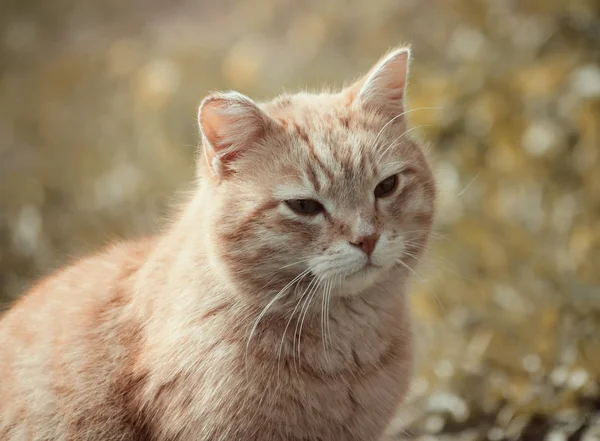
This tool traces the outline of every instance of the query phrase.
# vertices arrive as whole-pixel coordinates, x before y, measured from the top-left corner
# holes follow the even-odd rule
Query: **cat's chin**
[[[380,267],[372,266],[366,266],[358,271],[347,276],[341,281],[338,293],[339,296],[354,296],[359,295],[375,285],[381,278],[385,269]]]

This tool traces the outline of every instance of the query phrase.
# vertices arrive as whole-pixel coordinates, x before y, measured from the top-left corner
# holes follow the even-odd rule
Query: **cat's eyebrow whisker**
[[[388,126],[390,124],[398,118],[399,118],[409,113],[410,113],[421,110],[439,110],[442,108],[438,106],[439,107],[422,107],[408,110],[401,113],[395,116],[388,121],[382,128],[378,133],[375,139],[372,144],[372,148],[376,148],[377,142],[379,138],[383,132]]]
[[[379,155],[383,157],[390,149],[396,146],[400,139],[401,139],[405,136],[411,132],[420,128],[428,127],[430,125],[417,125],[405,131],[394,140],[394,141]]]
[[[406,166],[407,162],[408,161],[402,160],[398,160],[400,161],[395,161],[387,163],[386,164],[386,170],[393,169],[400,169],[400,172],[403,167],[400,166]]]

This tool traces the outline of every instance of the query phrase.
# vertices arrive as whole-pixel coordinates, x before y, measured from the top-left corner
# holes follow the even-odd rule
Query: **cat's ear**
[[[405,102],[406,87],[408,78],[410,57],[410,48],[400,48],[392,51],[385,56],[373,67],[369,73],[353,85],[346,91],[350,96],[354,105],[358,105],[394,116],[401,114],[404,110]]]
[[[214,93],[205,98],[200,106],[198,114],[198,121],[203,138],[204,156],[208,166],[217,177],[222,178],[226,176],[230,170],[231,163],[246,149],[261,139],[274,121],[267,115],[249,98],[237,92]]]

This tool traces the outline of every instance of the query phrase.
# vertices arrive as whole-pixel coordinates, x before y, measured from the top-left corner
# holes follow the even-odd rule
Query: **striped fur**
[[[160,236],[135,243],[118,244],[99,254],[82,260],[39,283],[0,319],[0,440],[157,441],[379,441],[408,387],[412,364],[410,319],[405,302],[406,281],[425,248],[434,213],[435,188],[430,169],[419,145],[405,133],[404,98],[409,52],[397,49],[383,58],[364,79],[338,93],[284,95],[271,102],[257,103],[237,93],[215,94],[203,101],[199,114],[205,152],[199,162],[198,189],[169,229]],[[317,199],[326,209],[316,216],[301,216],[288,209],[285,199]],[[373,190],[384,178],[399,175],[399,187],[388,197],[376,200]],[[380,236],[370,257],[352,243],[376,235]]]

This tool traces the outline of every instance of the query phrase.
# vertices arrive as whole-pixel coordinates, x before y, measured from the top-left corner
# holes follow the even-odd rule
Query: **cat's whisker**
[[[390,162],[386,164],[386,169],[403,169],[404,167],[407,163],[405,160],[399,160],[401,161],[396,161]]]
[[[426,233],[418,236],[422,239],[428,235],[430,239],[435,240],[451,240],[452,238],[445,234],[438,232],[434,232],[436,231],[429,232],[429,230],[423,229],[419,230],[415,230],[407,231],[402,232],[403,235],[405,235],[417,233]]]
[[[330,349],[333,347],[331,336],[330,318],[331,309],[330,311],[332,293],[336,283],[336,281],[332,278],[331,284],[327,293],[326,298],[326,321],[325,326],[326,340]]]
[[[265,315],[270,307],[284,295],[285,295],[288,288],[305,277],[309,273],[310,269],[307,269],[301,273],[293,279],[278,292],[265,307],[261,312],[255,321],[250,333],[246,344],[245,353],[245,363],[247,367],[247,363],[249,346],[253,336],[256,331],[258,325],[261,320]]]
[[[476,180],[480,175],[480,173],[477,173],[466,185],[458,194],[459,197],[466,192],[466,191]]]
[[[419,256],[415,254],[410,252],[411,251],[404,250],[402,254],[408,256],[412,258],[418,258]]]
[[[412,243],[406,242],[403,244],[407,246],[403,249],[403,253],[418,252],[422,252],[426,250],[427,249],[425,245],[424,244],[416,243]],[[412,257],[417,257],[416,254]]]
[[[457,270],[446,264],[442,258],[435,258],[428,256],[418,256],[406,251],[403,254],[422,262],[419,264],[427,267],[431,266],[435,268],[434,274],[444,273],[444,279],[448,279],[448,273],[459,278],[463,281],[468,283],[472,283],[473,279],[462,274]],[[432,294],[436,297],[437,303],[441,305],[441,300],[432,288]],[[459,306],[463,306],[463,298],[459,296],[455,300],[457,301]],[[441,269],[441,271],[437,271]]]
[[[428,127],[428,125],[417,125],[405,131],[394,140],[383,152],[383,153],[379,156],[384,157],[387,152],[392,148],[396,146],[400,139],[401,139],[405,136],[411,132],[420,128]]]
[[[278,271],[298,264],[303,263],[312,259],[312,257],[306,257],[308,258],[304,258],[297,261],[283,266],[278,269]]]
[[[287,323],[284,329],[283,333],[278,352],[277,363],[277,367],[278,377],[279,379],[280,366],[280,362],[286,333],[296,312],[302,301],[307,292],[313,284],[318,279],[315,277],[310,281],[308,285],[304,290],[302,294],[298,299]],[[294,344],[292,347],[292,353],[294,353]],[[295,334],[294,338],[293,342],[295,342]]]
[[[328,351],[326,339],[326,323],[327,319],[326,315],[327,313],[326,306],[327,298],[327,294],[330,289],[332,281],[329,278],[325,283],[324,293],[321,300],[321,329],[322,339],[324,354],[327,365],[330,364],[328,355]]]
[[[327,295],[327,327],[326,331],[328,335],[328,339],[330,348],[333,348],[331,329],[331,301],[332,293],[333,289],[337,289],[341,285],[342,277],[338,276],[335,280],[335,284],[332,284],[332,288],[329,291]]]
[[[423,245],[424,240],[424,236],[418,236],[416,235],[410,238],[404,238],[403,241],[406,244],[419,245]]]
[[[324,311],[324,316],[325,318],[323,326],[323,342],[324,346],[329,349],[333,348],[331,336],[330,321],[330,305],[331,295],[337,279],[329,278],[327,282],[326,288],[323,293]],[[326,352],[326,360],[329,367],[331,364],[331,360],[327,351]]]
[[[402,254],[410,257],[417,258],[422,258],[416,253],[423,251],[425,248],[416,245],[419,245],[417,244],[407,244],[411,246],[410,247],[402,251]]]
[[[404,111],[390,119],[382,128],[378,133],[373,143],[372,144],[372,148],[376,148],[378,139],[387,127],[393,122],[397,119],[409,113],[422,110],[441,110],[441,107],[437,106],[438,107],[424,107],[416,108],[405,111]]]
[[[402,231],[403,234],[408,234],[418,232],[423,232],[428,233],[431,231],[428,229],[413,229],[415,230]],[[436,232],[431,232],[431,234],[434,234]]]
[[[411,267],[405,263],[402,259],[399,259],[397,262],[409,271],[420,281],[425,284],[426,284],[425,280]]]
[[[398,263],[402,266],[408,270],[422,283],[428,288],[427,291],[431,294],[433,295],[441,309],[444,309],[444,306],[439,297],[435,292],[431,290],[430,285],[411,267],[407,264],[401,259],[400,259],[396,262]]]
[[[403,244],[406,245],[412,249],[418,250],[422,250],[426,248],[425,244],[421,243],[423,242],[409,241],[404,241]]]
[[[330,299],[335,281],[333,278],[329,279],[328,288],[324,295],[324,312],[325,316],[324,331],[324,344],[327,344],[328,350],[332,348],[331,340],[329,332],[330,330]],[[328,358],[328,365],[330,361]]]
[[[459,273],[457,270],[451,268],[442,261],[442,259],[437,259],[430,257],[422,257],[412,253],[408,251],[404,251],[403,254],[412,258],[421,260],[423,264],[432,263],[436,268],[441,268],[441,269],[458,277],[466,281],[471,282],[472,280]]]
[[[302,329],[312,301],[316,296],[323,280],[321,277],[317,277],[317,282],[304,302],[305,304],[302,309],[299,316],[300,320],[300,324],[298,334],[297,332],[298,338],[297,352],[298,358],[298,368],[301,363],[301,346],[300,348],[301,341]],[[298,322],[297,324],[297,330],[298,328]]]
[[[329,307],[328,309],[329,301],[329,295],[331,291],[333,284],[333,280],[329,279],[327,284],[327,288],[323,296],[323,344],[326,348],[325,353],[327,357],[327,365],[329,366],[330,362],[329,358],[329,354],[328,352],[330,347],[329,342],[327,339],[327,327],[329,323]]]

